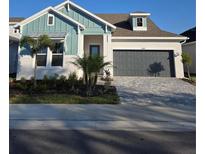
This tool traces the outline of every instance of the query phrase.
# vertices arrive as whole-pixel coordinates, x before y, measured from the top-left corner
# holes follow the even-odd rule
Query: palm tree
[[[98,75],[101,69],[105,67],[106,66],[112,64],[109,62],[104,62],[104,58],[100,56],[88,56],[90,57],[85,56],[81,58],[80,57],[76,58],[76,61],[71,63],[73,64],[79,68],[81,68],[83,70],[84,76],[84,81],[87,89],[87,93],[85,93],[89,96],[92,95],[93,91],[95,88],[97,81]]]
[[[53,48],[53,43],[51,39],[46,35],[42,35],[40,36],[38,37],[40,38],[35,39],[31,37],[27,36],[23,36],[20,41],[20,47],[22,47],[28,45],[29,45],[31,52],[31,56],[35,58],[34,75],[34,87],[36,87],[37,86],[36,77],[37,62],[36,57],[37,53],[42,50],[48,47]]]
[[[182,61],[185,66],[186,66],[187,70],[188,78],[191,79],[189,68],[189,67],[192,63],[192,59],[190,55],[188,53],[184,52],[182,54]]]
[[[94,89],[97,82],[98,75],[101,69],[102,69],[106,66],[111,65],[111,63],[109,62],[104,62],[104,58],[100,56],[92,56],[88,57],[90,58],[90,64],[91,62],[90,67],[91,72],[93,75],[93,82],[92,86]]]

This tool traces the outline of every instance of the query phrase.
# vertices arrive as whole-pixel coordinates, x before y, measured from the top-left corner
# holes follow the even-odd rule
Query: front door
[[[90,45],[90,56],[100,56],[100,45]],[[103,73],[103,69],[101,69],[99,73],[101,76]]]

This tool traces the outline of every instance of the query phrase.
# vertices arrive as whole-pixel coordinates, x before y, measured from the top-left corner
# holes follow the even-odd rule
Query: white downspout
[[[181,44],[182,45],[186,43],[186,41],[190,38],[186,37],[188,38],[186,39],[182,42],[180,42]]]

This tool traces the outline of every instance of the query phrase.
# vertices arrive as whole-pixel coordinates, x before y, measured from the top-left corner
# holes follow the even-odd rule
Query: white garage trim
[[[180,42],[163,42],[145,41],[147,42],[134,41],[130,42],[132,41],[127,40],[127,42],[123,41],[118,41],[112,42],[111,47],[112,45],[112,50],[119,50],[117,49],[124,50],[172,50],[174,51],[174,55],[177,55],[174,57],[175,71],[176,78],[183,78],[184,76],[184,71],[181,54],[182,54],[182,48]]]

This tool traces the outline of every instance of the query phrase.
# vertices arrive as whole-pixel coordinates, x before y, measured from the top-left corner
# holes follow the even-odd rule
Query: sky
[[[194,27],[196,24],[196,0],[71,0],[81,6],[87,10],[93,13],[130,13],[136,11],[142,11],[151,13],[150,18],[163,30],[179,34],[190,28]],[[28,17],[49,6],[54,6],[64,1],[65,0],[9,0],[10,4],[9,5],[9,17]]]

